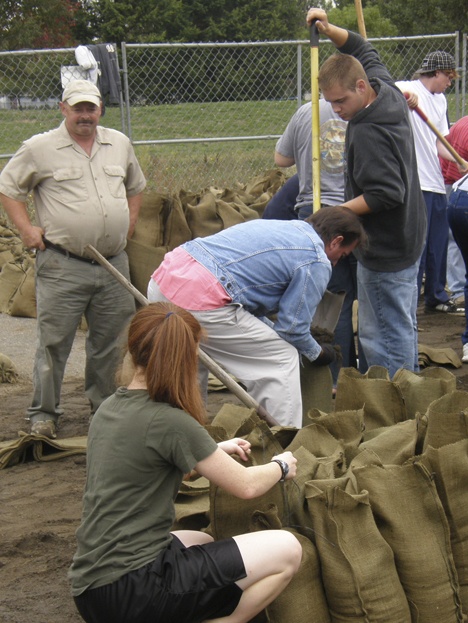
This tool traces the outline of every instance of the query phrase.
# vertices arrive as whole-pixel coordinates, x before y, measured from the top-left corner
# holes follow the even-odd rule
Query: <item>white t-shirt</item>
[[[410,111],[410,117],[412,124],[414,136],[420,183],[422,190],[445,194],[445,186],[438,155],[436,143],[437,137],[429,127],[415,111]],[[419,79],[418,79],[410,81],[399,81],[395,84],[404,92],[408,91],[418,94],[418,106],[444,137],[448,135],[449,131],[447,116],[447,101],[444,94],[432,94]]]
[[[452,187],[452,191],[460,189],[458,190],[467,191],[468,193],[468,175],[465,175],[460,179],[455,182]]]

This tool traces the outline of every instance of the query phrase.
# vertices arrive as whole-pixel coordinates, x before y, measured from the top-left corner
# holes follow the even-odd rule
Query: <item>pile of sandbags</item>
[[[191,496],[197,498],[196,527],[205,529],[217,539],[244,532],[282,527],[297,534],[303,547],[303,561],[299,572],[281,596],[257,620],[278,623],[344,623],[462,623],[468,612],[468,411],[468,392],[457,391],[455,375],[442,368],[430,368],[418,374],[401,369],[391,381],[385,368],[372,367],[365,376],[350,367],[341,371],[338,379],[335,411],[327,413],[312,408],[309,413],[309,424],[300,430],[276,427],[268,428],[254,413],[240,407],[224,406],[208,428],[218,441],[234,436],[244,437],[252,443],[252,463],[261,465],[283,450],[291,450],[298,459],[297,478],[275,486],[270,492],[255,500],[239,500],[218,487],[203,483],[203,498],[194,495],[195,483],[189,484]],[[187,492],[181,492],[177,499],[178,517],[182,527],[190,527],[191,521]],[[179,506],[184,497],[183,518]]]

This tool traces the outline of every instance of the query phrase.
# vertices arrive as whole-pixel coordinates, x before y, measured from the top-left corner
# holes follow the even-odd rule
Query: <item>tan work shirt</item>
[[[146,182],[130,141],[123,133],[99,126],[90,157],[70,136],[63,121],[58,128],[26,140],[0,173],[0,192],[17,201],[26,202],[29,193],[33,192],[37,225],[43,228],[47,239],[78,255],[85,255],[84,246],[91,243],[104,257],[115,255],[125,248],[129,224],[129,212],[127,198],[143,192]]]

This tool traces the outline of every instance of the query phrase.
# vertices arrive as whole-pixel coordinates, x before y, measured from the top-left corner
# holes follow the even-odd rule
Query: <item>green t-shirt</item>
[[[145,390],[130,390],[120,387],[114,395],[107,399],[96,412],[89,429],[87,459],[87,478],[83,503],[83,512],[81,524],[76,533],[78,547],[69,572],[73,595],[77,596],[89,588],[96,588],[113,582],[130,571],[137,569],[152,561],[171,540],[170,532],[174,519],[174,502],[184,474],[190,472],[198,462],[209,456],[217,449],[217,445],[202,426],[184,411],[165,404],[153,402]]]

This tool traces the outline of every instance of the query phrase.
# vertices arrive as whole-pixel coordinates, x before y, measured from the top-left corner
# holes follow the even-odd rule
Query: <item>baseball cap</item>
[[[101,102],[101,97],[99,89],[91,82],[87,80],[73,80],[67,84],[63,92],[62,102],[67,102],[71,107],[81,102],[89,102],[99,107]]]
[[[421,67],[415,72],[419,74],[427,73],[439,70],[442,71],[455,71],[455,60],[453,55],[441,50],[440,50],[427,54],[422,63]]]

